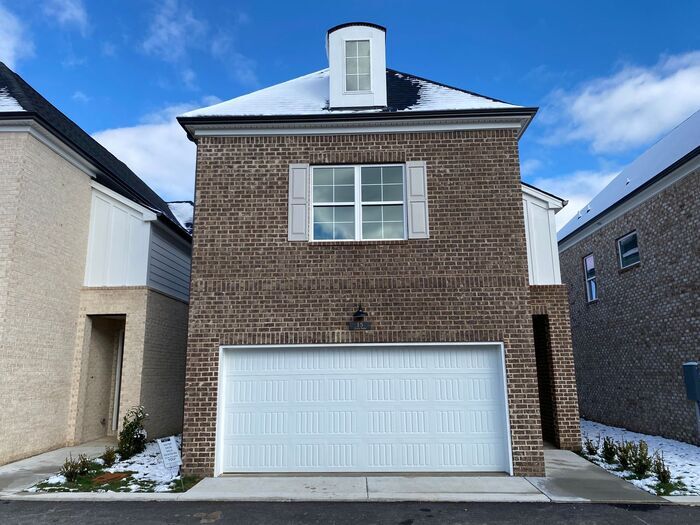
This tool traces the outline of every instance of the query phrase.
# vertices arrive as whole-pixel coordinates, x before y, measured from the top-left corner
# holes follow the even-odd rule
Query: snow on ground
[[[177,468],[169,469],[164,466],[157,443],[153,441],[146,444],[146,448],[143,452],[132,457],[126,460],[117,462],[111,467],[103,469],[106,472],[120,472],[129,471],[133,472],[132,476],[136,481],[154,482],[155,484],[153,491],[158,492],[168,492],[172,481],[179,479]],[[136,484],[132,484],[128,486],[132,492],[136,492],[140,491],[140,486]],[[180,448],[181,437],[177,435],[176,440]]]
[[[596,442],[599,436],[602,444],[603,437],[610,437],[617,442],[624,440],[638,442],[643,439],[648,445],[650,456],[657,452],[663,453],[664,460],[671,471],[673,479],[679,478],[686,486],[686,490],[674,492],[673,495],[681,495],[700,494],[700,447],[667,438],[633,432],[628,430],[582,419],[581,424],[582,439],[589,438]],[[643,480],[627,480],[648,492],[656,493],[652,487],[657,481],[654,476]],[[630,476],[630,472],[624,471],[620,472],[612,470],[616,465],[610,465],[598,458],[591,458],[597,464],[619,477]]]
[[[0,88],[0,112],[5,112],[24,111],[23,107],[11,96],[6,88]]]

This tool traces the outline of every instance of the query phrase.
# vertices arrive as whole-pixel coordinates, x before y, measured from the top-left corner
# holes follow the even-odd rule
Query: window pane
[[[382,206],[378,206],[362,206],[362,218],[363,222],[382,222]]]
[[[331,222],[333,221],[333,207],[327,206],[323,206],[321,207],[314,207],[314,223]]]
[[[335,223],[335,239],[345,240],[346,239],[354,239],[355,235],[355,231],[354,222],[350,223]]]
[[[369,90],[370,88],[370,76],[368,75],[360,75],[358,78],[358,90]]]
[[[354,222],[354,206],[339,206],[335,208],[335,222]]]
[[[359,74],[368,75],[370,74],[370,61],[369,57],[362,57],[357,59],[357,71]]]
[[[357,91],[358,89],[358,77],[354,75],[346,75],[346,90],[349,91]]]
[[[595,279],[591,279],[593,280],[588,281],[588,297],[589,301],[593,301],[593,300],[597,299],[597,287]]]
[[[403,222],[383,222],[384,238],[387,239],[399,239],[404,237],[403,226]]]
[[[356,58],[346,58],[346,73],[351,74],[356,74],[358,71],[358,63]]]
[[[636,233],[634,233],[619,241],[619,249],[622,268],[638,263],[640,259],[638,247],[638,241]]]
[[[314,240],[326,240],[333,239],[333,223],[314,223]]]
[[[354,202],[355,198],[353,186],[334,186],[335,194],[335,198],[333,202]]]
[[[354,185],[354,168],[335,168],[334,173],[334,183],[338,185],[341,184],[345,184]]]
[[[361,170],[362,184],[381,184],[382,179],[381,178],[382,172],[382,168],[378,167],[363,167]]]
[[[313,171],[313,181],[314,185],[333,185],[333,168],[315,168]]]
[[[388,221],[398,221],[403,222],[404,217],[403,212],[403,205],[391,205],[389,206],[383,206],[383,220]],[[363,214],[364,216],[364,209]]]
[[[399,165],[394,167],[388,167],[382,168],[383,178],[383,183],[403,183],[403,176],[402,178],[403,170]]]
[[[382,239],[382,223],[363,223],[362,228],[362,233],[363,239]]]
[[[586,276],[587,277],[591,277],[595,276],[595,270],[594,259],[593,255],[588,255],[584,260],[584,265]]]
[[[381,201],[381,185],[362,185],[362,200],[365,202],[376,202]]]
[[[357,41],[357,56],[365,57],[369,57],[370,55],[370,44],[368,40],[365,40],[361,41]]]
[[[357,56],[357,50],[358,46],[357,45],[358,41],[346,41],[346,57],[353,57]]]
[[[314,186],[313,191],[313,198],[314,202],[333,202],[333,186]]]
[[[403,201],[403,185],[383,185],[383,201]]]

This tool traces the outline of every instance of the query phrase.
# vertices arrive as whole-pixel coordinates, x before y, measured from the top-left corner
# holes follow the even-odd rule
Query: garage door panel
[[[461,347],[442,350],[431,347],[390,348],[332,348],[225,351],[223,357],[222,464],[224,472],[375,471],[502,471],[508,469],[508,449],[500,351],[492,347]]]

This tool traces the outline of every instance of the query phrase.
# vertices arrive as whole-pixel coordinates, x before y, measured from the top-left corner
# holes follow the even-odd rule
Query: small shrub
[[[136,406],[128,410],[123,420],[123,428],[119,434],[118,443],[118,449],[121,459],[129,459],[134,455],[142,452],[145,448],[147,436],[143,423],[148,416],[143,406]]]
[[[664,460],[663,453],[659,453],[657,452],[654,456],[653,461],[653,465],[652,469],[660,484],[669,484],[671,481],[671,472]]]
[[[602,456],[605,461],[610,464],[615,462],[617,452],[616,447],[614,440],[610,437],[606,436],[603,441],[602,450]]]
[[[586,436],[584,440],[584,449],[587,455],[592,456],[597,455],[600,444],[600,436],[598,436],[597,441],[593,441],[590,437]]]
[[[638,452],[638,446],[633,442],[627,442],[623,440],[617,444],[617,453],[618,461],[620,465],[623,470],[630,470],[634,462]]]
[[[646,477],[654,464],[652,458],[649,454],[648,445],[643,439],[639,443],[632,466],[632,470],[640,479]]]
[[[92,466],[91,460],[84,454],[80,454],[77,459],[78,467],[80,475],[84,475],[88,473]]]
[[[116,462],[117,458],[117,453],[115,447],[106,447],[104,452],[101,456],[105,467],[110,467]]]
[[[65,477],[68,482],[75,482],[81,473],[81,465],[80,456],[78,459],[74,459],[70,453],[69,455],[65,460],[63,465],[59,473]]]

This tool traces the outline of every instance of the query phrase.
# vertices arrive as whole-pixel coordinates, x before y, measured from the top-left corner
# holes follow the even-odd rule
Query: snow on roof
[[[318,115],[326,114],[376,112],[385,110],[363,108],[335,110],[329,109],[329,68],[321,70],[211,106],[187,112],[181,117],[234,116]],[[517,108],[517,106],[410,75],[387,69],[387,111],[399,112],[507,108]]]
[[[24,108],[18,103],[16,99],[11,96],[6,88],[2,87],[4,88],[0,88],[0,112],[9,112],[24,111]]]
[[[174,201],[172,202],[168,202],[167,204],[173,214],[185,229],[192,233],[193,225],[194,203],[191,201]]]
[[[625,168],[602,190],[573,218],[558,232],[558,239],[562,240],[635,191],[664,170],[700,146],[700,109],[657,142]]]

